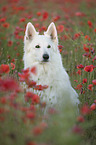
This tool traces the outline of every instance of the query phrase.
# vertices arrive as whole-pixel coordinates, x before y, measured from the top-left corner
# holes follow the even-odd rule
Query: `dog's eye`
[[[35,48],[40,48],[40,45],[36,45]]]
[[[51,48],[50,44],[49,46],[48,44],[47,48]]]

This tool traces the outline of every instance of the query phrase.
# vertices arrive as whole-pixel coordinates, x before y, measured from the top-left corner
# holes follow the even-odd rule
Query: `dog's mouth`
[[[39,63],[42,64],[44,64],[49,62],[49,60],[43,60]]]

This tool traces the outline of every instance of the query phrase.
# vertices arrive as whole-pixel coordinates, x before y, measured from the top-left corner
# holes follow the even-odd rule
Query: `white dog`
[[[47,104],[57,104],[61,97],[65,98],[69,98],[74,104],[79,103],[78,96],[78,95],[74,89],[72,88],[68,75],[65,70],[62,64],[62,61],[61,56],[58,49],[58,40],[56,28],[53,22],[50,24],[46,32],[44,32],[44,35],[39,35],[38,31],[37,33],[33,25],[29,22],[27,25],[25,34],[24,43],[24,58],[23,56],[24,64],[24,69],[29,68],[33,68],[31,67],[36,66],[37,71],[37,75],[35,75],[31,74],[31,78],[29,79],[36,81],[38,85],[39,84],[44,85],[48,85],[48,89],[39,92],[41,99],[41,100],[46,101]]]

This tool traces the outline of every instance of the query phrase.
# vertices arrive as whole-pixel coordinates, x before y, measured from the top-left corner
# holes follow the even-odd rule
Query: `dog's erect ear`
[[[49,36],[50,36],[52,40],[58,44],[58,42],[57,31],[54,23],[52,22],[49,26],[46,32],[44,32],[44,35]]]
[[[25,34],[26,40],[32,40],[33,37],[37,34],[39,33],[37,32],[36,32],[35,28],[31,23],[30,21],[27,25]]]

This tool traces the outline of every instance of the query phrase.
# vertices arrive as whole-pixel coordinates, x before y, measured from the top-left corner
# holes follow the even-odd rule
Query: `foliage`
[[[96,141],[96,42],[96,4],[95,0],[60,0],[62,1],[56,0],[51,1],[49,0],[8,0],[4,0],[1,2],[0,0],[0,144],[5,145],[44,145],[71,145],[69,144],[78,145],[94,145]],[[47,89],[47,86],[37,86],[34,81],[30,82],[27,80],[28,76],[28,70],[22,72],[23,66],[23,41],[25,29],[26,25],[30,20],[33,24],[40,33],[41,35],[45,31],[47,27],[52,21],[55,22],[58,32],[59,43],[60,43],[58,47],[61,53],[63,61],[64,66],[69,74],[72,85],[75,88],[79,95],[80,104],[79,105],[79,113],[74,114],[78,108],[74,108],[72,104],[67,99],[61,111],[56,108],[50,108],[47,115],[44,115],[43,111],[45,106],[46,106],[44,102],[41,105],[39,96],[29,92],[25,92],[25,91],[21,86],[20,81],[25,81],[29,87],[33,87],[36,89]],[[33,68],[31,73],[35,73],[35,68]]]

